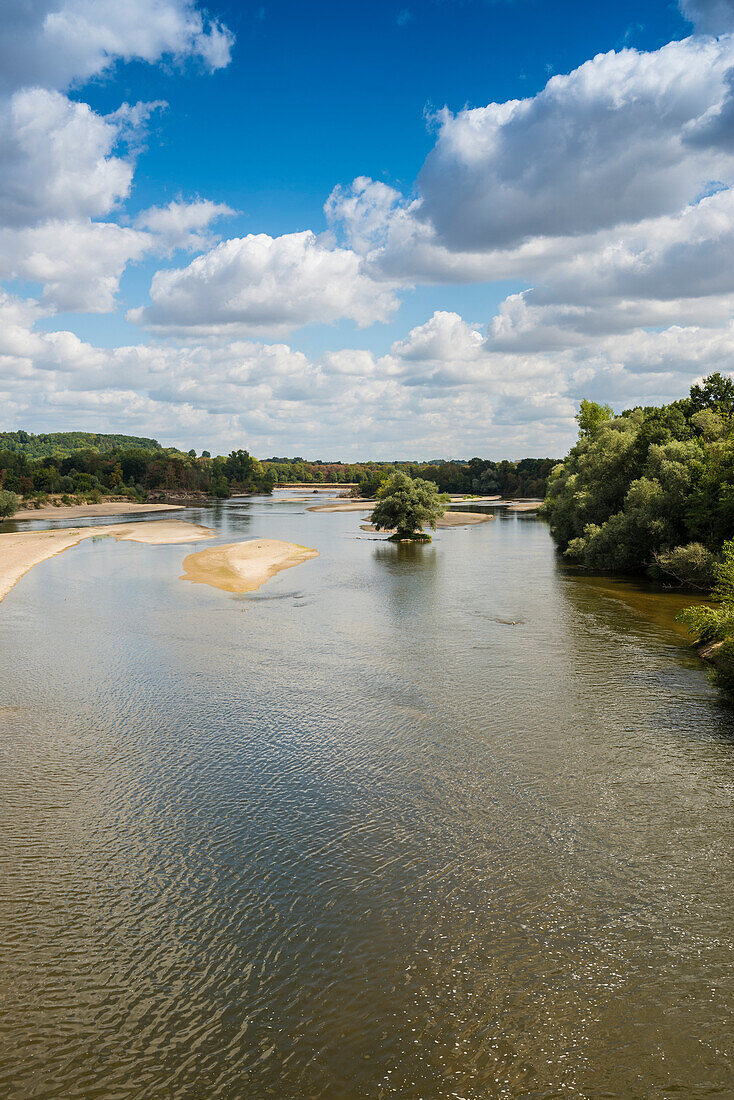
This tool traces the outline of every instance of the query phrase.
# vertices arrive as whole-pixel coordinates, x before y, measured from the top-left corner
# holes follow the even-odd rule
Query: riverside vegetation
[[[478,458],[427,463],[387,462],[343,463],[280,458],[258,460],[242,449],[214,458],[206,449],[200,453],[162,447],[158,440],[139,437],[73,432],[36,435],[20,431],[0,433],[0,491],[38,500],[51,495],[95,499],[109,493],[139,501],[163,495],[227,497],[238,492],[270,492],[275,485],[288,483],[354,485],[359,496],[372,498],[383,481],[397,471],[435,483],[440,492],[495,494],[506,496],[544,496],[546,480],[556,461],[551,458],[496,462]]]
[[[555,467],[550,476],[544,508],[555,542],[568,560],[595,571],[646,574],[656,580],[710,593],[717,607],[692,607],[681,616],[701,644],[716,644],[719,668],[724,668],[726,658],[734,658],[734,482],[734,382],[717,372],[691,388],[689,396],[662,407],[637,407],[615,416],[609,407],[584,400],[578,413],[579,439],[564,462]]]

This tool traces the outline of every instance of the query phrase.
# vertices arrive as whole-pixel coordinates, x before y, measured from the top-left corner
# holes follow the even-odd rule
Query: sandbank
[[[155,504],[142,504],[126,501],[94,504],[87,504],[63,506],[45,506],[38,509],[32,508],[23,508],[18,510],[11,519],[15,520],[77,519],[76,518],[166,511],[183,509],[183,505]]]
[[[460,527],[493,521],[494,515],[482,513],[462,512],[458,512],[446,511],[442,517],[437,520],[437,529],[446,529]],[[371,532],[376,532],[377,528],[373,525],[369,524],[364,524],[359,526],[361,530]],[[382,531],[386,535],[395,533],[395,529]]]
[[[311,506],[306,510],[314,512],[348,512],[366,510],[371,510],[377,504],[376,500],[344,500],[326,504],[320,504]],[[477,505],[485,503],[495,505],[504,506],[505,502],[499,497],[488,496],[484,497],[465,498],[457,496],[451,498],[450,505],[469,504]],[[517,505],[509,505],[516,510],[536,510],[541,502],[521,502]]]
[[[507,511],[516,512],[537,512],[543,502],[543,501],[539,499],[537,500],[523,500],[510,502],[507,506]]]
[[[467,503],[471,504],[490,503],[495,504],[502,501],[502,497],[498,495],[472,496],[473,495],[465,496],[450,494],[451,500],[451,504],[458,504]]]
[[[377,503],[377,500],[370,500],[350,501],[347,500],[335,503],[310,506],[307,510],[311,512],[346,512],[372,510]]]
[[[208,528],[176,519],[75,528],[18,532],[0,534],[0,601],[4,598],[14,585],[34,566],[89,538],[98,537],[111,537],[117,540],[153,544],[184,543],[214,537],[215,532]]]
[[[207,584],[227,592],[238,593],[253,592],[278,572],[298,565],[320,555],[317,550],[292,543],[270,539],[257,539],[214,547],[188,556],[184,559],[182,579],[197,583]]]

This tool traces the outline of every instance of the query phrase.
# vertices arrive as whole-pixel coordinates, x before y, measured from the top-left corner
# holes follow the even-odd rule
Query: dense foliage
[[[378,492],[378,502],[371,514],[370,521],[379,530],[395,530],[397,538],[409,538],[414,536],[425,527],[435,530],[437,521],[443,514],[445,507],[435,483],[419,479],[414,479],[401,472],[395,472],[383,483]]]
[[[556,463],[554,459],[524,459],[514,462],[505,460],[498,462],[477,458],[466,460],[437,461],[428,463],[400,462],[332,463],[320,462],[307,462],[302,459],[271,458],[262,462],[265,469],[273,471],[276,483],[294,483],[313,484],[326,483],[358,485],[361,496],[373,497],[381,483],[395,472],[402,472],[411,477],[434,482],[442,492],[490,495],[544,497],[548,476]]]
[[[580,438],[564,462],[554,469],[549,480],[545,508],[556,543],[569,559],[589,568],[605,571],[643,572],[705,588],[712,582],[714,566],[725,542],[734,531],[734,382],[717,373],[691,389],[690,397],[662,407],[635,408],[615,417],[609,408],[584,402],[579,414]]]
[[[89,450],[77,451],[68,456],[52,455],[32,461],[24,452],[0,450],[0,490],[30,496],[41,494],[70,494],[88,497],[97,494],[110,493],[144,499],[151,495],[201,494],[228,497],[232,492],[271,491],[273,477],[245,450],[234,451],[227,457],[213,458],[160,449],[148,452],[138,447],[113,450],[103,453]]]
[[[22,454],[31,459],[50,456],[63,457],[79,451],[91,451],[101,453],[107,453],[120,450],[137,448],[147,451],[163,451],[161,444],[154,439],[122,435],[110,435],[80,432],[62,432],[36,435],[22,431],[15,432],[0,432],[0,452],[5,451]]]
[[[714,584],[711,594],[716,606],[699,605],[688,608],[679,614],[679,619],[687,624],[700,643],[725,642],[731,651],[727,656],[734,657],[734,539],[725,541],[722,552],[722,560],[713,566]]]
[[[118,494],[144,499],[150,494],[228,496],[231,492],[270,491],[274,485],[287,483],[355,485],[357,495],[373,499],[383,482],[397,472],[434,483],[441,492],[511,496],[544,496],[547,477],[555,464],[553,459],[527,459],[497,462],[476,458],[465,461],[343,463],[281,458],[273,458],[260,462],[244,450],[233,451],[230,455],[212,458],[206,450],[198,458],[194,450],[185,453],[174,448],[163,448],[156,440],[129,436],[71,432],[36,435],[19,431],[0,433],[0,488],[24,496]]]
[[[16,494],[6,490],[0,490],[0,518],[5,518],[13,516],[17,510],[19,505],[19,499]]]

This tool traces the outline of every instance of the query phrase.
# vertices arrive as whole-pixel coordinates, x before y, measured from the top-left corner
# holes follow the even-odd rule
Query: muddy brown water
[[[732,815],[734,752],[732,714],[673,625],[676,598],[622,582],[583,578],[559,568],[545,524],[533,517],[499,515],[495,523],[438,532],[430,546],[385,543],[359,532],[359,514],[308,513],[304,504],[251,500],[187,511],[185,518],[217,527],[223,543],[250,537],[277,538],[317,548],[321,557],[284,572],[247,597],[179,580],[186,547],[90,541],[33,569],[0,604],[0,1095],[13,1099],[158,1100],[349,1098],[718,1098],[734,1095],[731,1059],[734,990]]]

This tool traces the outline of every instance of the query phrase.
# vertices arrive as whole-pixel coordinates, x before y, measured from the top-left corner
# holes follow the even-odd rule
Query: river
[[[231,1100],[581,1098],[718,1098],[734,1095],[734,872],[732,822],[734,723],[731,711],[671,623],[671,598],[572,574],[559,567],[546,525],[529,515],[500,516],[494,523],[438,532],[431,545],[393,545],[362,533],[355,513],[311,513],[302,504],[253,498],[186,512],[186,518],[216,526],[224,541],[253,537],[281,538],[319,549],[322,556],[278,575],[255,594],[236,596],[178,579],[187,548],[91,540],[33,569],[0,604],[0,1094],[10,1100]]]

